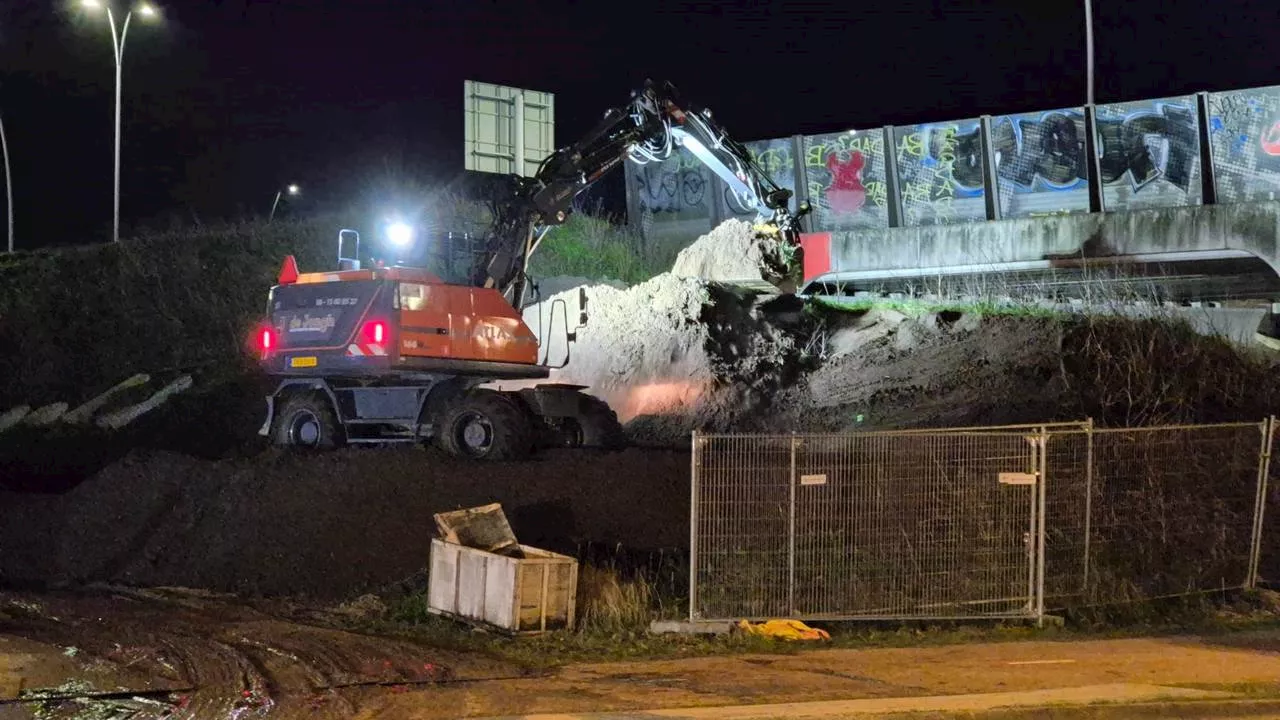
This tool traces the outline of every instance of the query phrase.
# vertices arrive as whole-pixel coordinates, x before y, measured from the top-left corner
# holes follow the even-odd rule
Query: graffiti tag
[[[1087,170],[1083,116],[1074,112],[1069,116],[1065,111],[1050,111],[1037,118],[1020,118],[1008,116],[995,119],[992,129],[992,142],[999,179],[1007,180],[1024,189],[1032,188],[1035,180],[1040,179],[1052,190],[1070,189],[1087,179]]]
[[[1102,182],[1108,184],[1122,181],[1126,176],[1135,193],[1158,179],[1162,178],[1185,192],[1189,190],[1193,179],[1193,169],[1199,153],[1195,114],[1190,108],[1173,105],[1162,105],[1156,110],[1133,113],[1122,120],[1099,118],[1097,123],[1101,152],[1099,164]]]

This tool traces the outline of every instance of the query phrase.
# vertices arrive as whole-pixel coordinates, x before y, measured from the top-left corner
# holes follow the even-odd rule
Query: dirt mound
[[[842,324],[828,332],[828,359],[778,398],[768,424],[775,430],[838,431],[892,428],[1042,422],[1070,413],[1073,405],[1065,400],[1059,355],[1061,326],[1053,321],[1030,318],[964,316],[952,322],[944,322],[935,313],[912,319],[891,310],[874,310],[841,318]]]
[[[679,252],[670,272],[677,277],[692,278],[715,282],[747,282],[767,280],[777,268],[781,258],[779,242],[773,238],[757,234],[751,223],[736,219],[729,219]]]
[[[532,462],[505,464],[466,463],[426,449],[354,449],[311,457],[269,452],[254,458],[210,461],[169,453],[134,453],[63,495],[0,494],[0,584],[75,584],[98,581],[144,586],[187,586],[234,592],[346,598],[402,580],[426,567],[436,512],[501,501],[521,542],[572,553],[584,542],[618,543],[640,551],[682,547],[687,541],[688,455],[679,452],[549,453]]]
[[[763,312],[760,304],[772,296],[739,283],[758,285],[775,274],[780,251],[777,240],[757,234],[750,223],[730,219],[682,251],[670,271],[628,289],[599,284],[563,292],[526,311],[526,322],[540,334],[551,365],[567,357],[567,365],[552,372],[552,381],[583,385],[614,408],[634,441],[648,445],[683,445],[694,428],[730,430],[743,416],[755,412],[770,392],[784,385],[794,373],[801,354],[796,332]],[[586,315],[586,324],[576,328],[576,341],[566,349],[561,338],[561,317],[577,318]]]

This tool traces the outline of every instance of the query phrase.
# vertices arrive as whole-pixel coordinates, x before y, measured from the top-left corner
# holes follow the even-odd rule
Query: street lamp
[[[297,196],[300,192],[299,186],[295,184],[289,184],[286,188],[277,191],[269,216],[269,223],[272,221],[278,204],[282,195],[286,192],[291,196]]]
[[[2,118],[0,118],[0,149],[3,155],[7,201],[8,225],[8,253],[13,253],[15,248],[14,239],[14,215],[9,156]]]
[[[130,21],[135,11],[146,20],[158,18],[158,12],[154,6],[146,3],[138,4],[126,14],[123,24],[118,32],[112,8],[101,0],[82,0],[82,7],[91,10],[105,10],[111,30],[116,68],[115,111],[114,168],[114,202],[113,225],[113,242],[118,242],[119,238],[121,118],[122,63],[126,36]]]

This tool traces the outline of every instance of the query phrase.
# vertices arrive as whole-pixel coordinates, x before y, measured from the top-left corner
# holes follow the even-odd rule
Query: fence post
[[[1083,570],[1081,590],[1082,597],[1088,598],[1088,591],[1090,564],[1091,534],[1092,504],[1092,492],[1094,468],[1094,420],[1090,417],[1087,422],[1086,429],[1086,487],[1083,548]]]
[[[1037,627],[1043,627],[1044,618],[1045,572],[1045,548],[1047,484],[1048,477],[1047,444],[1049,433],[1047,427],[1041,427],[1039,440],[1040,450],[1038,461],[1037,503],[1036,572],[1037,582],[1035,602]]]
[[[691,482],[690,505],[690,550],[689,579],[689,622],[695,621],[698,616],[697,610],[698,544],[699,445],[699,433],[695,428],[691,435]]]
[[[1245,582],[1245,589],[1255,589],[1258,579],[1268,486],[1270,461],[1276,420],[1275,416],[1270,416],[1262,424],[1263,438],[1260,452],[1251,543],[1247,576]]]
[[[789,514],[788,537],[788,615],[795,615],[795,584],[796,562],[796,488],[797,452],[799,440],[793,430],[791,440],[789,487]]]

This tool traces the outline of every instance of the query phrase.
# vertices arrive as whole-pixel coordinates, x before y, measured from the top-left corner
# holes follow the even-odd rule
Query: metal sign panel
[[[465,170],[532,176],[543,159],[554,152],[554,94],[467,80],[464,84],[464,112]]]

